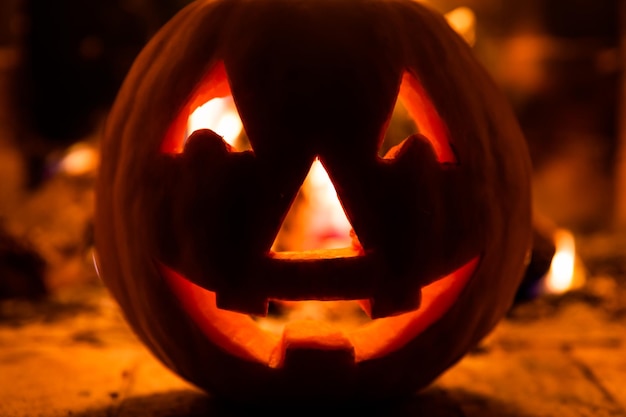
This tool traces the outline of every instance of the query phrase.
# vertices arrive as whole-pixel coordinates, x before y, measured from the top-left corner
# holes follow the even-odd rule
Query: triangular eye
[[[316,158],[298,194],[286,216],[272,247],[272,252],[299,252],[350,248],[358,250],[360,244],[338,198],[337,193],[327,173],[320,160]]]
[[[201,129],[210,129],[223,138],[231,147],[231,151],[244,151],[251,148],[241,120],[234,102],[223,62],[218,62],[202,79],[195,90],[172,122],[162,143],[161,151],[165,153],[181,153],[187,138],[195,131]]]
[[[406,138],[414,134],[419,133],[425,137],[431,144],[439,162],[454,164],[458,162],[450,143],[449,132],[445,123],[427,92],[417,77],[406,70],[403,75],[396,104],[390,119],[381,148],[379,152],[380,156],[387,155],[388,150],[400,144]]]

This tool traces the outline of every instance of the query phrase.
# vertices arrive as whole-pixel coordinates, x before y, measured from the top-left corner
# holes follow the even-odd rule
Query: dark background
[[[615,156],[618,143],[618,109],[623,58],[619,49],[621,0],[533,0],[517,1],[495,0],[438,0],[431,3],[443,13],[459,6],[469,6],[474,12],[477,19],[475,52],[509,97],[514,105],[529,145],[539,181],[545,173],[554,182],[551,162],[565,158],[571,161],[573,148],[584,154],[575,156],[580,178],[556,190],[551,186],[537,188],[537,200],[550,217],[570,228],[589,233],[605,226],[613,208]],[[67,146],[97,129],[133,59],[152,34],[190,0],[5,0],[0,8],[0,44],[18,49],[19,55],[12,100],[15,104],[19,146],[28,162],[29,172],[28,186],[37,187],[45,176],[45,160],[51,151]],[[589,198],[579,195],[584,189],[592,194]],[[567,192],[570,187],[572,195],[558,196]]]

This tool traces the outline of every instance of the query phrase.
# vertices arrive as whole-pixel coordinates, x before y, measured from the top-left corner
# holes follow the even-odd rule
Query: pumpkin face
[[[437,14],[410,0],[339,1],[198,0],[181,11],[154,37],[135,62],[110,113],[102,144],[102,161],[97,183],[96,244],[100,273],[139,337],[163,363],[196,385],[219,395],[250,401],[379,399],[406,394],[425,386],[472,348],[508,310],[521,279],[530,242],[530,167],[525,144],[510,109],[466,45]],[[317,158],[326,169],[357,237],[350,248],[276,253],[271,246],[307,173]],[[345,330],[321,320],[303,320],[287,323],[279,335],[259,328],[257,317],[267,314],[269,300],[356,300],[371,319],[366,324]],[[199,105],[219,97],[232,97],[253,149],[238,152],[210,129],[186,134],[188,118]],[[420,130],[380,157],[378,153],[396,101],[404,105]]]

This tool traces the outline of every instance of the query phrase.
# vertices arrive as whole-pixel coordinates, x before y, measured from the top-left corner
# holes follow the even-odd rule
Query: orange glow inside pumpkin
[[[298,252],[322,249],[337,249],[353,247],[360,248],[360,244],[340,203],[335,189],[322,163],[316,157],[295,201],[287,215],[272,247],[272,251],[277,252],[294,251]],[[296,227],[284,227],[289,224],[298,226]]]
[[[200,81],[197,88],[172,122],[161,145],[161,153],[182,153],[187,135],[201,127],[213,129],[238,151],[244,150],[245,146],[237,146],[238,135],[235,133],[237,128],[242,129],[243,127],[238,119],[233,101],[227,76],[223,63],[219,62]],[[429,140],[440,163],[457,163],[456,157],[450,145],[447,130],[428,94],[414,74],[406,71],[403,75],[398,94],[398,101],[406,110],[408,114],[423,135]],[[219,117],[214,113],[209,116],[210,120],[202,122],[202,114],[203,108],[207,110],[213,109],[227,112]],[[220,132],[220,123],[228,127]]]
[[[422,303],[418,310],[391,317],[372,320],[364,324],[344,321],[343,326],[334,326],[327,321],[308,318],[303,320],[286,323],[282,335],[260,327],[253,317],[244,314],[218,309],[216,305],[216,294],[192,283],[173,270],[163,266],[164,275],[179,299],[183,300],[183,307],[201,329],[217,344],[226,350],[239,357],[264,363],[272,367],[279,367],[282,363],[284,351],[289,345],[332,347],[340,340],[354,352],[354,360],[358,362],[384,356],[388,353],[401,347],[441,317],[454,303],[473,274],[478,264],[477,257],[451,274],[422,288]],[[305,339],[313,333],[316,337],[310,341]],[[305,330],[302,337],[298,334],[301,326]],[[319,303],[337,303],[338,302],[315,302],[309,306]],[[297,304],[304,305],[309,301],[304,301]]]
[[[403,346],[444,314],[453,304],[478,265],[478,256],[452,273],[422,288],[422,302],[418,310],[394,316],[372,320],[364,313],[368,300],[327,301],[273,301],[275,308],[282,311],[281,316],[256,317],[216,308],[216,293],[201,288],[166,266],[162,266],[164,276],[187,312],[210,339],[232,354],[245,359],[261,362],[273,367],[281,367],[288,346],[311,347],[330,350],[342,349],[351,351],[356,362],[380,357]],[[357,257],[361,246],[344,212],[333,185],[320,161],[316,159],[285,222],[293,226],[287,230],[283,225],[271,250],[277,252],[300,252],[299,257],[315,256],[314,250],[336,249]],[[225,70],[222,64],[218,64],[210,71],[172,124],[162,144],[161,150],[166,153],[180,153],[189,134],[200,128],[211,128],[233,147],[234,151],[243,151],[247,145],[241,141],[242,126],[232,99]],[[455,163],[456,159],[448,141],[446,128],[424,89],[415,77],[406,72],[400,85],[399,98],[408,114],[420,131],[430,142],[440,163]]]
[[[237,113],[232,96],[218,97],[212,99],[195,109],[189,117],[187,127],[187,137],[195,131],[204,128],[209,128],[220,134],[227,143],[237,149],[241,147],[238,142],[239,137],[243,129],[243,125]]]

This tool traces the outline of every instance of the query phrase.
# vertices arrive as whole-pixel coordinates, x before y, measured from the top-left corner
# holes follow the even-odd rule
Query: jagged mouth
[[[456,301],[473,275],[479,263],[479,257],[475,257],[464,265],[445,276],[421,288],[421,303],[416,310],[389,317],[371,319],[366,315],[367,305],[363,299],[340,300],[334,299],[303,300],[293,301],[283,299],[266,301],[275,306],[280,314],[271,313],[265,318],[218,308],[216,292],[207,290],[195,284],[176,271],[164,265],[160,265],[163,276],[180,302],[181,307],[211,341],[233,355],[275,368],[282,367],[292,353],[309,349],[324,351],[329,360],[337,360],[344,363],[355,363],[381,357],[400,348],[442,317]],[[306,270],[320,260],[311,260],[312,253],[300,253],[295,260],[276,259],[275,263],[290,263],[294,270]],[[345,271],[350,270],[352,265],[357,265],[357,270],[367,265],[366,256],[362,256],[363,262],[354,264],[354,257],[331,258],[335,266],[343,265]]]

